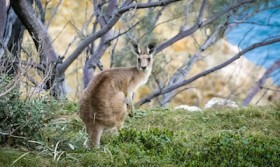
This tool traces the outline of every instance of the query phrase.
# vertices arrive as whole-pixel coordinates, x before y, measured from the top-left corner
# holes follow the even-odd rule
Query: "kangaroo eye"
[[[141,59],[139,57],[138,60],[139,64],[141,61]]]
[[[147,58],[148,61],[152,60],[150,59],[152,58]]]

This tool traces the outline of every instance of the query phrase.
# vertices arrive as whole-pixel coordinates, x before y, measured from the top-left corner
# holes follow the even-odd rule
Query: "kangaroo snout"
[[[140,68],[144,71],[145,71],[146,67],[146,66]]]

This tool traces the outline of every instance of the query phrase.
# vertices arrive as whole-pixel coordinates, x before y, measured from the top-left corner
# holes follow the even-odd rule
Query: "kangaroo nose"
[[[146,67],[141,67],[143,71],[144,69],[145,71]]]

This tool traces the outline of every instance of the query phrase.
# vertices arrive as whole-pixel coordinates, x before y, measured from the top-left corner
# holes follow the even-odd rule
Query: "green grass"
[[[263,107],[250,107],[239,109],[227,109],[207,110],[203,112],[189,113],[190,112],[159,108],[144,110],[139,110],[134,118],[128,118],[124,127],[117,136],[107,133],[102,136],[102,145],[100,149],[95,149],[87,150],[82,147],[83,143],[87,136],[83,124],[78,117],[73,111],[77,109],[77,105],[69,103],[64,104],[51,102],[47,106],[43,103],[43,108],[51,107],[57,111],[49,117],[52,119],[43,120],[44,125],[36,130],[40,137],[36,146],[31,147],[23,142],[18,142],[19,138],[12,147],[2,147],[0,150],[0,166],[93,166],[205,166],[280,166],[280,105],[276,104],[271,106]]]

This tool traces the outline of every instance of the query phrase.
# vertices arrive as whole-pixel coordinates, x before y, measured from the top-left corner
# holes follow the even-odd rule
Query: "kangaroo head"
[[[148,44],[147,48],[143,50],[142,51],[136,43],[132,43],[133,48],[133,52],[137,57],[137,69],[141,71],[144,71],[148,69],[151,69],[153,64],[153,55],[155,51],[156,43],[152,43]]]

